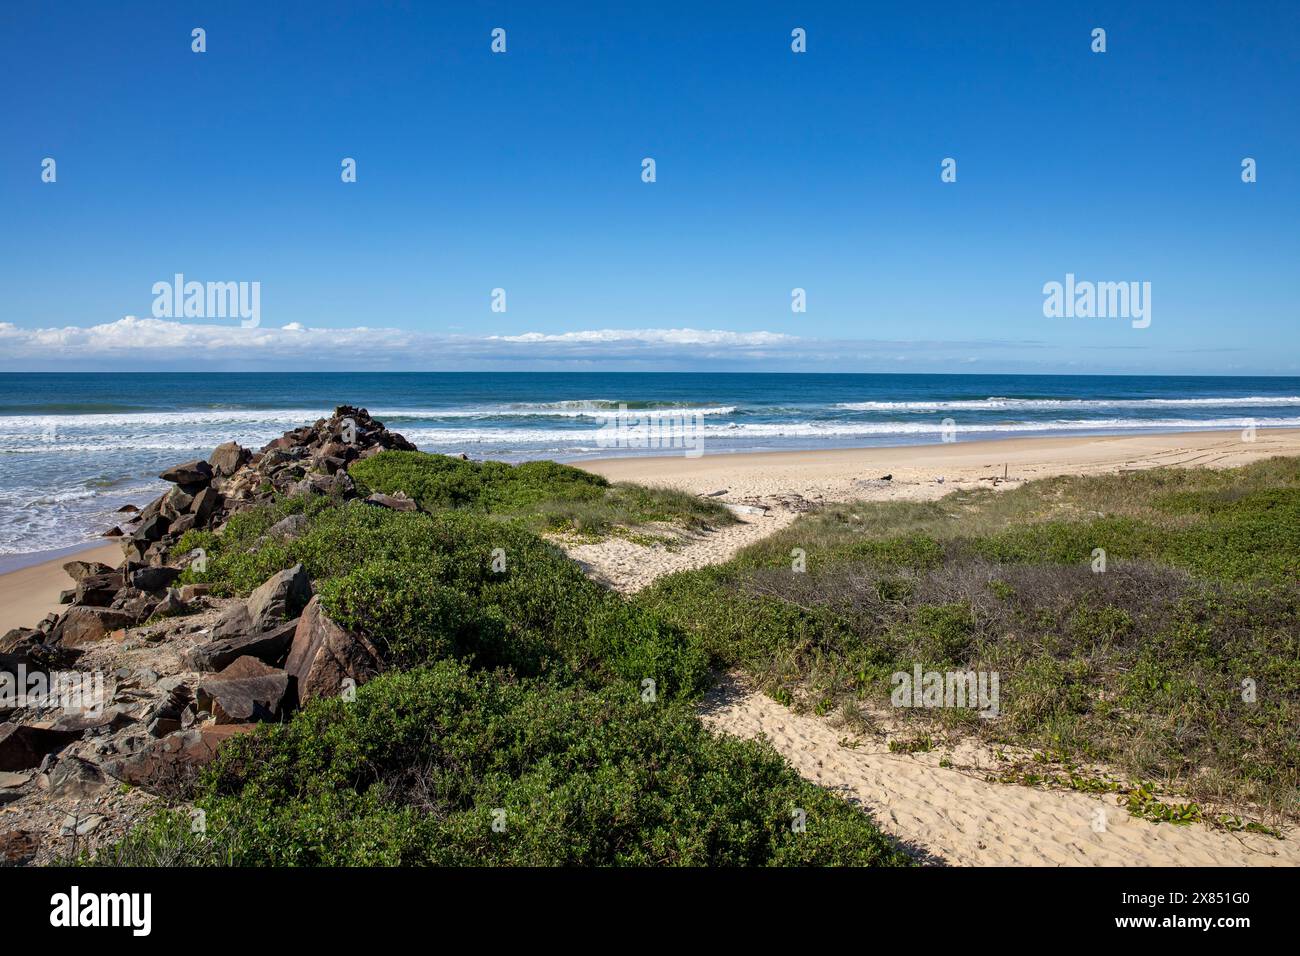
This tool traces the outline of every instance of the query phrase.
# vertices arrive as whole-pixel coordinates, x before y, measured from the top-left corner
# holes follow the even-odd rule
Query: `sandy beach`
[[[0,575],[0,635],[15,627],[32,627],[48,613],[61,609],[58,598],[61,591],[73,586],[73,582],[63,569],[64,564],[73,560],[96,561],[116,567],[122,562],[122,549],[119,543],[89,544],[81,549],[62,550],[54,557],[24,566]]]
[[[676,549],[647,549],[620,538],[568,549],[592,574],[621,591],[637,591],[661,575],[726,560],[739,549],[792,522],[804,505],[846,501],[931,500],[962,488],[989,487],[1004,489],[1035,479],[1063,475],[1093,475],[1166,466],[1228,468],[1275,456],[1300,454],[1300,429],[1259,430],[1253,441],[1243,441],[1240,432],[1211,431],[1133,436],[1030,438],[895,447],[717,455],[605,459],[575,463],[610,480],[667,486],[699,494],[721,493],[719,500],[748,509],[739,516],[743,523],[682,542]]]

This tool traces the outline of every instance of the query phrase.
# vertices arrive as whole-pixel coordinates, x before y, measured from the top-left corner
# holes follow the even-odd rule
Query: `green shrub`
[[[618,686],[595,692],[543,682],[509,682],[446,660],[427,669],[384,675],[359,689],[354,702],[319,701],[288,724],[265,728],[226,745],[203,779],[197,803],[206,813],[208,839],[201,845],[164,816],[97,860],[112,865],[180,859],[250,865],[909,865],[909,858],[881,835],[866,814],[798,777],[767,745],[710,735],[686,705],[643,701],[633,688]],[[806,814],[806,831],[797,833],[791,824],[798,809]]]

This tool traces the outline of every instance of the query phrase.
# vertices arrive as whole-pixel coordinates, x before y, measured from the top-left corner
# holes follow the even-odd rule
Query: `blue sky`
[[[860,371],[1300,373],[1300,56],[1300,5],[1284,2],[880,4],[844,3],[228,3],[9,3],[0,8],[0,289],[0,368],[690,368]],[[242,330],[236,320],[152,319],[152,285],[179,272],[191,280],[261,282],[261,326]],[[1086,280],[1151,282],[1151,327],[1136,330],[1124,319],[1044,318],[1042,286],[1069,273]],[[1258,160],[1258,183],[1241,183],[1241,158]],[[340,182],[341,158],[357,159],[358,182]],[[792,28],[807,29],[808,53],[790,52]],[[791,312],[791,288],[807,289],[808,312]],[[492,28],[507,30],[507,53],[490,53]],[[1092,28],[1107,29],[1107,53],[1090,52]],[[42,158],[56,158],[57,183],[40,182]],[[957,183],[939,181],[944,157],[957,159]],[[191,28],[207,30],[207,53],[191,52]],[[655,157],[658,182],[641,182],[641,159]],[[491,289],[506,289],[507,312],[491,312]]]

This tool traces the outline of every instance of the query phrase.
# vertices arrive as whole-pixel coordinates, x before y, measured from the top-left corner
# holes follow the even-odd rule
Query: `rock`
[[[163,599],[154,607],[149,617],[154,618],[161,618],[185,615],[191,613],[195,610],[187,602],[183,601],[176,589],[169,589]]]
[[[161,738],[180,730],[184,725],[181,718],[161,717],[155,717],[148,723],[146,729],[150,736],[157,738]]]
[[[213,475],[213,468],[207,461],[196,460],[174,466],[161,473],[159,477],[164,480],[181,485],[206,485],[211,479]]]
[[[217,490],[211,487],[207,487],[194,497],[190,511],[193,516],[194,526],[206,527],[214,513],[220,508],[222,501],[222,496]]]
[[[417,502],[400,493],[391,496],[374,492],[365,499],[366,503],[385,507],[395,511],[412,512],[418,510]]]
[[[234,724],[276,720],[287,710],[286,701],[289,691],[289,676],[285,671],[272,668],[249,655],[238,658],[219,673],[207,676],[199,683],[197,703],[200,709],[210,711],[217,724]]]
[[[53,635],[54,643],[73,648],[104,639],[111,631],[132,626],[137,622],[132,614],[119,610],[98,607],[74,605],[68,609],[56,624]]]
[[[313,593],[311,584],[303,565],[299,563],[272,576],[252,593],[246,603],[252,633],[258,633],[268,630],[285,621],[298,616],[311,598]]]
[[[142,568],[131,572],[129,576],[129,583],[134,587],[143,592],[162,592],[171,586],[181,573],[180,569],[166,566],[155,566]]]
[[[112,538],[123,537],[124,533],[121,528],[117,526],[113,526],[101,535],[103,537]]]
[[[127,504],[118,509],[117,508],[117,513],[139,513],[140,509],[134,504]]]
[[[102,575],[112,573],[115,569],[106,564],[99,562],[69,561],[62,566],[63,570],[76,582],[80,582],[82,578],[88,575]]]
[[[82,731],[62,731],[12,723],[0,724],[0,771],[24,771],[39,766],[46,755],[61,749],[81,736]]]
[[[183,585],[180,589],[179,593],[182,601],[191,602],[197,598],[208,595],[211,591],[211,585],[206,583],[195,583]]]
[[[98,766],[78,757],[68,757],[59,761],[49,775],[48,780],[49,794],[58,797],[76,797],[83,798],[93,796],[106,790],[110,785],[106,776]]]
[[[0,653],[12,653],[24,648],[43,643],[44,635],[40,630],[33,628],[15,628],[6,632],[0,639]]]
[[[267,534],[270,537],[292,540],[300,536],[309,526],[309,519],[304,514],[293,514],[277,522],[268,529]]]
[[[299,620],[293,620],[261,633],[247,634],[221,639],[216,639],[193,648],[185,655],[186,666],[199,671],[221,671],[239,657],[248,656],[272,666],[279,666],[285,659],[294,637]]]
[[[333,697],[341,692],[346,678],[360,685],[378,673],[382,667],[379,653],[370,642],[360,635],[351,634],[327,616],[317,595],[309,602],[297,626],[285,667],[286,672],[296,680],[297,699],[300,705],[318,697]]]
[[[20,772],[4,771],[0,773],[0,790],[7,789],[14,789],[19,788],[30,782],[33,776],[33,771]]]
[[[98,713],[66,713],[54,720],[49,729],[57,731],[83,735],[88,731],[114,731],[119,730],[135,722],[133,718],[129,716],[117,707],[109,707]]]
[[[213,452],[208,461],[216,475],[222,477],[229,477],[246,464],[251,456],[251,452],[235,442],[231,441],[218,446]]]
[[[246,604],[241,602],[230,606],[223,610],[212,630],[212,636],[214,640],[223,640],[240,637],[249,634],[251,630],[251,621]]]
[[[183,486],[178,485],[165,494],[162,510],[173,520],[183,514],[189,512],[196,497],[185,491]]]
[[[35,857],[41,843],[41,838],[37,833],[21,830],[10,830],[0,832],[0,865],[11,866],[17,866],[25,864]]]
[[[75,603],[103,607],[111,605],[116,594],[125,584],[123,576],[120,572],[113,571],[109,573],[84,575],[77,583],[74,598]]]
[[[169,521],[164,515],[158,513],[143,519],[132,536],[133,540],[139,542],[156,542],[168,531]]]
[[[257,724],[213,724],[179,731],[149,743],[134,753],[105,761],[103,770],[116,779],[155,792],[169,792],[191,781],[199,769],[211,761],[222,744],[233,736],[254,730]]]
[[[76,588],[71,589],[65,589],[60,592],[58,602],[61,604],[71,604],[75,598],[76,592]]]
[[[87,835],[97,829],[104,819],[102,814],[83,814],[79,812],[67,814],[60,826],[59,835],[66,837]]]
[[[169,527],[168,534],[178,538],[186,532],[196,526],[196,519],[194,514],[184,514],[175,519]]]

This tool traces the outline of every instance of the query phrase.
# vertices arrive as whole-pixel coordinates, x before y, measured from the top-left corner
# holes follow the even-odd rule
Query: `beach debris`
[[[935,482],[939,484],[945,484],[945,477],[941,475],[934,478]]]
[[[710,492],[704,493],[700,497],[719,497],[727,494],[729,489],[723,489]]]
[[[882,477],[878,480],[887,482],[892,481],[893,476],[891,472],[891,474],[887,474]]]
[[[762,515],[766,515],[769,509],[764,506],[759,506],[743,504],[724,503],[724,506],[734,513],[739,514]]]

